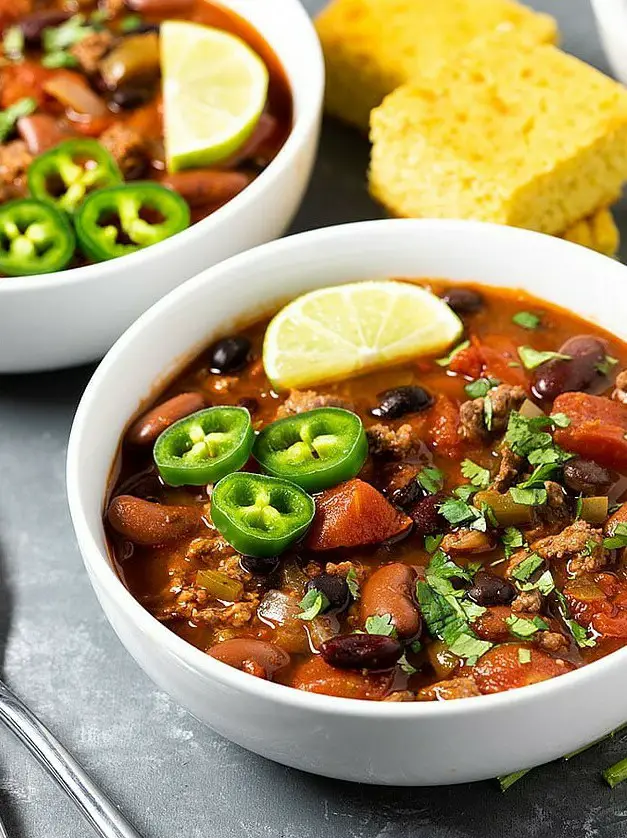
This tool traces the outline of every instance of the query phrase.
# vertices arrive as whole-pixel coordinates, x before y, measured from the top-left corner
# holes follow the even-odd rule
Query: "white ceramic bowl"
[[[101,357],[126,328],[155,301],[198,272],[238,252],[280,236],[289,225],[301,201],[311,173],[317,148],[324,84],[324,70],[319,42],[309,17],[298,0],[220,0],[252,23],[274,50],[289,77],[294,103],[294,126],[286,144],[268,168],[239,195],[210,216],[177,235],[143,251],[107,262],[41,276],[0,278],[0,373],[51,369],[87,362]],[[250,282],[254,277],[246,276],[242,282]]]
[[[124,427],[157,383],[176,372],[203,345],[303,292],[323,286],[369,278],[435,276],[522,288],[589,317],[626,339],[627,267],[568,242],[523,230],[458,221],[388,220],[346,225],[293,236],[239,255],[209,270],[174,291],[140,318],[113,347],[94,375],[78,408],[69,444],[67,479],[70,510],[86,568],[104,611],[124,645],[155,683],[219,733],[247,748],[279,762],[324,775],[369,783],[425,785],[462,782],[491,777],[551,760],[592,741],[626,721],[627,648],[582,669],[547,682],[506,693],[441,703],[378,703],[316,695],[260,680],[208,657],[160,624],[134,600],[115,574],[108,557],[102,523],[105,488]]]
[[[627,0],[591,0],[598,27],[600,38],[612,70],[617,79],[627,85]]]

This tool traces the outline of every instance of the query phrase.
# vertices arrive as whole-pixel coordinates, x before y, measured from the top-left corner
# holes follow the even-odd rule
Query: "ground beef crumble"
[[[481,443],[497,436],[505,431],[510,413],[519,409],[526,397],[526,392],[521,386],[515,385],[502,384],[490,391],[487,396],[474,399],[463,403],[460,408],[460,436],[468,442]],[[486,423],[485,400],[490,399],[492,410],[491,427],[489,431]]]
[[[435,683],[427,687],[421,688],[417,694],[417,701],[440,701],[477,696],[481,694],[473,678],[469,676],[465,677],[459,677]]]
[[[131,179],[143,176],[147,168],[149,152],[146,140],[134,129],[123,123],[114,123],[101,134],[99,141],[114,157],[126,179]]]
[[[417,453],[421,450],[423,443],[415,429],[409,424],[403,424],[397,430],[380,423],[372,426],[366,430],[370,453],[374,455],[380,455],[389,456],[396,459],[400,459]]]
[[[81,67],[86,73],[91,74],[95,73],[98,68],[98,64],[111,47],[114,41],[114,36],[107,29],[99,32],[94,32],[84,37],[68,51],[78,62]]]
[[[310,390],[302,391],[292,389],[284,403],[277,410],[276,418],[278,419],[323,407],[333,407],[342,408],[351,411],[355,410],[353,404],[337,396],[329,394],[320,394]]]
[[[607,559],[607,552],[603,546],[603,537],[602,530],[593,528],[590,524],[579,519],[556,535],[549,536],[532,543],[530,549],[548,561],[559,560],[566,560],[568,572],[574,576],[579,576],[583,573],[598,570],[605,566]]]

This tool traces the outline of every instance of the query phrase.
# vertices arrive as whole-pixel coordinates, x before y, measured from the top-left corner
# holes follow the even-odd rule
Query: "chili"
[[[154,447],[154,459],[162,479],[169,485],[175,486],[188,485],[204,485],[216,482],[226,475],[241,468],[249,458],[253,443],[253,431],[249,412],[243,407],[212,407],[192,414],[176,422],[159,436]]]
[[[40,155],[31,163],[27,174],[29,190],[35,198],[51,202],[60,209],[73,214],[87,196],[97,189],[122,183],[122,175],[113,157],[101,144],[91,138],[67,140]]]
[[[290,480],[309,492],[318,492],[356,476],[365,462],[368,452],[368,445],[362,421],[357,415],[344,409],[327,407],[316,409],[277,421],[262,430],[255,441],[253,455],[267,473]]]
[[[227,541],[241,554],[256,557],[270,557],[278,555],[304,536],[313,519],[315,511],[314,501],[299,487],[287,481],[264,475],[240,472],[223,478],[214,488],[211,499],[211,517],[214,524]]]
[[[75,238],[71,226],[64,215],[50,205],[33,199],[19,199],[0,206],[0,272],[10,276],[20,276],[49,273],[63,269],[69,263],[75,248]]]

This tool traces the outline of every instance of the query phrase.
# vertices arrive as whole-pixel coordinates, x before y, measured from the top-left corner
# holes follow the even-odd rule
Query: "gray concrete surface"
[[[599,770],[627,753],[627,739],[605,743],[567,764],[557,763],[534,771],[503,796],[494,783],[425,790],[362,787],[313,777],[275,765],[231,745],[195,721],[153,686],[122,648],[103,617],[82,567],[66,508],[64,474],[66,442],[74,409],[92,370],[83,368],[56,374],[0,378],[0,659],[4,653],[6,678],[82,762],[148,838],[470,838],[500,838],[513,833],[518,838],[617,838],[627,833],[627,785],[611,792],[599,780]],[[0,810],[13,838],[87,838],[91,833],[65,798],[6,731],[0,729]],[[293,230],[380,216],[380,209],[367,198],[364,176],[368,153],[365,142],[339,125],[327,124],[312,185]],[[604,63],[586,0],[539,0],[535,5],[559,16],[566,48],[603,69]],[[627,239],[627,218],[624,205],[617,213]],[[493,730],[507,748],[508,730]],[[312,12],[323,4],[321,0],[307,0]],[[1,616],[8,603],[9,621]]]

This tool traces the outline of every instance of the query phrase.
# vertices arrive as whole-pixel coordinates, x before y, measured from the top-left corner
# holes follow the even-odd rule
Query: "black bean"
[[[335,574],[323,573],[307,582],[306,590],[316,590],[322,593],[327,598],[329,605],[324,613],[337,613],[345,610],[350,603],[351,597],[348,585],[346,581],[342,576]]]
[[[389,495],[390,501],[397,506],[404,509],[415,505],[429,495],[416,478],[414,477],[404,485],[393,490]]]
[[[259,575],[268,575],[277,569],[279,562],[279,557],[255,557],[242,555],[240,558],[240,564],[245,571]]]
[[[447,290],[444,294],[442,298],[456,314],[473,314],[480,310],[484,304],[483,296],[479,292],[469,288],[459,287],[455,287]]]
[[[592,461],[576,457],[564,464],[564,482],[567,488],[573,492],[589,496],[605,495],[617,478],[607,469]]]
[[[605,359],[607,348],[605,341],[591,335],[580,335],[569,339],[558,350],[560,354],[569,356],[571,360],[553,359],[545,362],[536,369],[533,382],[533,391],[541,399],[552,401],[564,392],[587,391],[597,385],[605,386],[605,377],[598,369]]]
[[[208,353],[211,372],[217,374],[229,374],[237,372],[243,369],[250,360],[251,344],[247,338],[240,336],[233,336],[218,340],[209,348]]]
[[[422,412],[433,404],[433,397],[421,387],[409,385],[395,388],[386,391],[379,395],[379,405],[370,412],[375,416],[388,419],[396,419],[408,413]]]
[[[339,635],[328,640],[323,643],[320,650],[323,659],[332,666],[342,669],[356,669],[381,670],[392,669],[402,654],[401,644],[394,638],[381,635],[357,634],[348,635]]]
[[[469,598],[479,605],[485,607],[489,606],[504,605],[511,603],[516,596],[517,592],[513,584],[507,580],[494,574],[484,571],[480,571],[475,574],[473,585],[467,592]]]
[[[435,495],[429,495],[407,511],[414,522],[414,532],[420,535],[433,535],[443,531],[446,522],[439,512],[439,505],[443,502],[444,498],[440,493]]]
[[[51,10],[41,10],[23,17],[17,25],[22,32],[27,46],[39,46],[43,32],[46,28],[55,27],[66,21],[71,17],[71,13],[58,10],[49,9]]]
[[[154,87],[129,87],[125,88],[118,88],[110,94],[110,101],[118,108],[122,110],[131,110],[139,107],[145,104],[153,98],[154,94]]]

